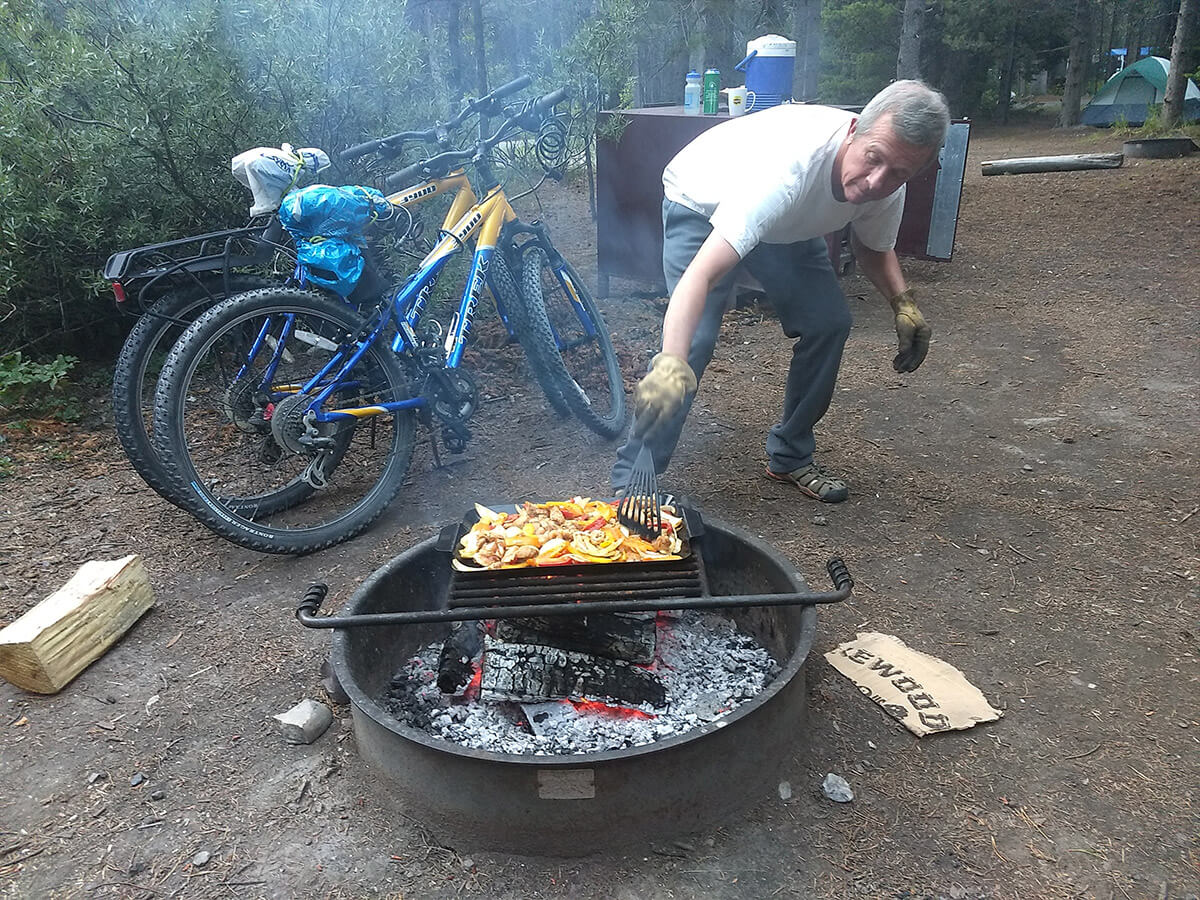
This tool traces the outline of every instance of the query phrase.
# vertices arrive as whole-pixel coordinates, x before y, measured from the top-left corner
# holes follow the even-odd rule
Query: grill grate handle
[[[534,605],[510,607],[475,607],[322,617],[315,615],[326,590],[324,585],[313,585],[296,611],[296,617],[305,627],[330,629],[380,625],[419,624],[524,617],[589,615],[598,613],[696,609],[729,609],[762,606],[809,605],[839,602],[847,598],[853,589],[853,581],[843,561],[836,557],[828,560],[827,569],[836,590],[824,593],[802,592],[604,601]],[[310,599],[316,592],[321,596],[314,604]]]

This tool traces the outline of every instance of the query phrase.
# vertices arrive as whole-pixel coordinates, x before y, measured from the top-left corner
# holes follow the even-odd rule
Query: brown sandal
[[[810,464],[787,473],[779,473],[767,468],[766,475],[775,480],[792,484],[807,496],[822,502],[835,503],[845,501],[848,496],[848,488],[844,481],[826,473],[815,463]]]

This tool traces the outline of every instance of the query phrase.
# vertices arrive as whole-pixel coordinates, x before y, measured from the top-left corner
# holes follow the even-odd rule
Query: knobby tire
[[[490,286],[494,296],[503,307],[512,329],[523,349],[530,369],[552,408],[557,414],[564,417],[570,415],[572,411],[558,386],[558,380],[545,362],[539,348],[533,345],[534,340],[530,327],[526,306],[501,247],[499,245],[491,257],[488,274]]]
[[[166,293],[137,321],[125,340],[113,371],[112,404],[116,431],[122,447],[132,466],[149,486],[170,502],[183,506],[186,498],[176,491],[156,450],[151,435],[154,391],[157,381],[158,364],[181,333],[200,314],[224,298],[223,284],[218,281],[209,285],[179,288]],[[230,294],[268,286],[272,282],[262,277],[239,275],[230,279]]]
[[[609,330],[591,295],[574,269],[564,259],[558,271],[551,265],[549,255],[539,242],[531,241],[522,246],[522,294],[530,339],[530,356],[536,355],[553,375],[565,401],[579,420],[591,430],[606,438],[614,438],[624,432],[627,416],[624,382]],[[572,287],[582,313],[571,300],[567,284]]]
[[[187,494],[189,511],[213,531],[238,545],[264,552],[299,554],[320,550],[359,534],[381,515],[398,492],[408,468],[415,439],[415,413],[411,410],[371,415],[318,426],[324,442],[319,450],[299,440],[307,433],[300,387],[341,355],[348,339],[365,334],[365,320],[346,304],[309,291],[290,288],[271,288],[238,295],[199,317],[174,346],[160,376],[155,407],[155,445],[175,485]],[[326,408],[358,409],[410,397],[400,362],[382,338],[370,346],[327,403]],[[259,506],[222,499],[256,492],[273,501]],[[313,469],[324,465],[327,486],[318,489],[310,482]],[[274,359],[280,367],[267,382],[264,365]],[[260,335],[265,335],[255,355],[247,350]]]

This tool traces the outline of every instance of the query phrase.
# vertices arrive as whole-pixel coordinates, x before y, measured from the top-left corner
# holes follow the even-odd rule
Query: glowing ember
[[[620,717],[638,717],[652,720],[656,716],[646,711],[634,708],[615,706],[598,701],[587,700],[579,701],[567,701],[581,713],[593,713],[601,715],[610,715]]]
[[[650,668],[666,688],[667,707],[657,710],[612,705],[592,699],[525,704],[477,701],[481,671],[475,671],[470,688],[464,697],[448,697],[437,688],[436,671],[441,644],[431,644],[399,670],[381,703],[399,722],[468,748],[521,755],[570,755],[642,746],[716,723],[762,691],[779,672],[778,663],[752,637],[737,631],[731,619],[714,612],[689,611],[676,616],[660,613],[657,656]]]

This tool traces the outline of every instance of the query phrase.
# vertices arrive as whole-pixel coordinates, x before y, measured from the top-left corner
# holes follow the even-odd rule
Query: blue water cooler
[[[747,56],[734,68],[745,73],[745,86],[754,96],[747,98],[747,112],[752,112],[789,102],[792,97],[792,87],[795,62],[796,42],[772,33],[748,42],[746,50]]]

